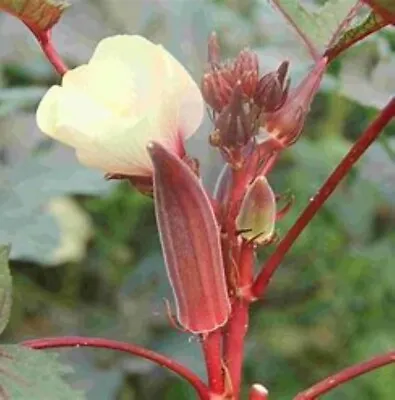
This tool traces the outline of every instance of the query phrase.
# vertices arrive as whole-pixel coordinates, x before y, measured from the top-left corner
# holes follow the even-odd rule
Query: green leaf
[[[88,353],[75,350],[66,352],[61,356],[60,360],[66,364],[71,366],[74,372],[73,377],[73,386],[85,388],[85,395],[88,400],[102,400],[117,399],[124,380],[125,368],[103,367],[103,364],[106,364],[106,360],[99,357],[101,362],[95,362],[92,354],[86,355]],[[148,363],[137,359],[141,363],[146,367]],[[129,358],[135,362],[137,358]],[[140,373],[142,368],[140,364]]]
[[[393,207],[395,203],[395,188],[394,184],[395,178],[395,164],[388,152],[380,143],[373,143],[368,151],[361,161],[360,171],[362,178],[371,183],[375,186],[391,207]],[[395,147],[395,140],[388,140],[387,146],[391,148],[391,152]]]
[[[393,73],[395,66],[395,57],[393,53],[385,49],[387,45],[380,37],[375,40],[361,43],[361,45],[349,49],[342,59],[339,75],[339,84],[340,94],[345,96],[363,106],[379,109],[383,108],[393,95],[395,88],[395,82],[393,78]]]
[[[2,227],[0,231],[0,243],[11,243],[12,247],[11,254],[12,259],[26,259],[53,265],[55,253],[61,240],[60,234],[55,220],[48,206],[49,201],[55,198],[71,194],[85,194],[94,195],[106,193],[110,190],[112,185],[104,180],[99,172],[85,168],[75,162],[60,163],[59,159],[42,156],[37,156],[11,167],[3,168],[0,174],[0,216]]]
[[[0,250],[0,333],[2,333],[6,326],[8,322],[10,315],[12,300],[12,281],[10,273],[8,264],[9,246],[0,245]]]
[[[274,2],[287,19],[294,27],[305,42],[314,58],[328,48],[342,33],[349,23],[348,19],[354,8],[357,2],[356,0],[329,0],[320,8],[316,10],[309,10],[300,4],[299,0],[274,0]]]
[[[57,354],[37,350],[33,350],[17,345],[4,345],[0,347],[1,370],[0,371],[0,391],[3,399],[22,400],[82,400],[86,397],[81,393],[73,389],[63,381],[62,376],[66,373],[71,371],[70,367],[60,364],[57,360]]]
[[[59,20],[64,10],[68,7],[68,3],[62,0],[0,0],[0,10],[3,10],[15,16],[25,23],[31,29],[36,32],[41,31],[47,31],[53,27]]]
[[[355,26],[344,32],[340,39],[337,41],[335,45],[330,48],[330,52],[336,53],[338,49],[343,49],[349,47],[353,43],[355,43],[363,38],[369,34],[374,32],[386,25],[386,22],[378,15],[372,12],[359,24]]]

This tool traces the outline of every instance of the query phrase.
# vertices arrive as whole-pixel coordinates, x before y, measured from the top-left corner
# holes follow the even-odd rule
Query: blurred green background
[[[11,321],[2,338],[2,342],[17,342],[29,338],[67,334],[101,336],[134,342],[173,356],[204,376],[197,339],[170,328],[162,298],[171,298],[157,237],[151,200],[142,196],[125,183],[106,182],[99,173],[78,166],[70,149],[51,142],[39,133],[34,120],[34,112],[40,98],[47,88],[58,80],[27,30],[12,17],[2,14],[0,18],[0,243],[12,243],[11,264],[14,281],[14,302]],[[298,391],[340,369],[395,347],[395,130],[393,125],[370,150],[299,239],[275,276],[265,302],[253,306],[250,330],[246,345],[244,384],[263,383],[269,390],[271,399],[291,399]],[[264,0],[72,0],[73,5],[54,31],[54,41],[70,67],[86,61],[100,38],[117,33],[139,33],[164,44],[200,80],[205,65],[207,36],[213,30],[217,30],[225,57],[232,57],[246,45],[258,52],[262,71],[273,69],[284,59],[290,59],[294,86],[312,64],[303,46],[283,20]],[[333,64],[312,107],[302,139],[284,155],[269,179],[276,193],[290,191],[296,195],[295,206],[278,227],[279,235],[283,235],[332,169],[395,90],[395,30],[386,29],[350,51]],[[109,352],[81,350],[62,351],[62,360],[73,366],[75,373],[70,379],[74,386],[86,391],[88,399],[102,400],[147,399],[192,399],[195,394],[186,384],[167,372],[141,360]],[[325,398],[333,400],[354,399],[393,399],[395,391],[395,368],[390,366],[338,388]],[[212,188],[220,165],[220,159],[213,149],[208,149],[207,138],[212,127],[208,118],[190,144],[192,154],[200,158],[207,187]],[[262,262],[274,248],[269,246],[258,256]],[[306,1],[307,6],[314,6],[314,1]]]

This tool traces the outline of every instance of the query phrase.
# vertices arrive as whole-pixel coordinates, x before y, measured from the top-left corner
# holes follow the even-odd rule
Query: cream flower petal
[[[58,99],[62,89],[61,87],[56,85],[51,87],[42,99],[37,110],[36,117],[37,122],[39,129],[52,137],[56,129],[56,125],[57,115],[58,111],[57,110]]]
[[[99,106],[89,98],[69,89],[63,89],[58,104],[59,115],[57,125],[57,138],[83,152],[97,155],[98,163],[102,163],[102,170],[111,167],[107,171],[118,173],[130,173],[133,168],[146,168],[151,166],[151,161],[145,148],[147,137],[155,136],[157,127],[153,133],[151,122],[146,118],[141,119],[116,117],[108,109]],[[85,143],[72,143],[68,138],[77,136],[86,138]],[[113,165],[118,165],[118,169],[114,169]],[[90,166],[99,166],[95,164]]]
[[[37,110],[37,123],[39,128],[48,135],[53,138],[71,146],[76,147],[80,146],[84,147],[89,146],[91,141],[88,136],[79,134],[74,130],[67,132],[67,126],[66,129],[59,130],[59,116],[60,106],[62,102],[62,94],[64,93],[64,89],[59,86],[52,86],[42,99]],[[74,100],[78,103],[77,107],[85,106],[85,102],[82,103],[78,101],[79,96]],[[77,117],[77,119],[82,110],[80,107]]]
[[[167,72],[168,76],[166,81],[168,90],[174,95],[175,99],[178,103],[180,120],[179,121],[180,127],[185,138],[190,137],[195,132],[202,122],[204,111],[204,102],[199,88],[187,71],[174,57],[161,46],[158,46],[167,67]]]
[[[118,35],[102,40],[98,45],[89,63],[89,66],[105,61],[115,60],[124,64],[132,73],[135,86],[135,92],[140,101],[145,108],[152,102],[164,101],[161,95],[163,85],[166,84],[166,72],[164,71],[162,58],[157,45],[138,35]]]
[[[77,156],[81,162],[92,167],[96,167],[106,171],[123,174],[148,176],[152,174],[152,163],[146,148],[147,142],[151,140],[158,140],[166,147],[173,151],[179,146],[171,140],[161,140],[160,129],[159,125],[154,125],[147,119],[142,119],[134,125],[126,126],[124,130],[120,128],[112,131],[110,135],[98,134],[95,139],[94,144],[89,148],[77,149]]]
[[[147,128],[147,120],[141,120],[137,125],[131,126],[129,131],[117,131],[119,136],[110,141],[104,141],[100,140],[89,148],[83,148],[77,149],[76,154],[81,163],[88,166],[100,169],[107,172],[129,175],[133,175],[148,176],[152,174],[152,168],[151,161],[145,148],[142,148],[137,144],[133,140],[136,134]],[[130,137],[130,141],[126,146],[123,142],[125,137]]]
[[[149,118],[140,119],[116,117],[107,109],[99,106],[89,98],[73,90],[63,88],[58,100],[58,116],[55,138],[76,148],[81,161],[90,166],[99,168],[105,171],[116,173],[149,175],[152,170],[152,164],[146,148],[148,141],[157,140],[171,150],[178,149],[180,144],[168,132],[178,129],[174,111],[170,110],[171,103],[166,104],[159,108],[150,110]],[[79,138],[84,138],[83,143]]]
[[[122,63],[116,60],[109,60],[96,63],[91,65],[85,65],[78,67],[64,75],[62,84],[65,89],[72,89],[82,92],[93,100],[106,107],[118,115],[136,115],[140,112],[139,107],[139,102],[136,96],[135,88],[134,77],[130,69]]]
[[[150,66],[150,61],[154,60],[157,56],[157,45],[156,45],[143,37],[138,35],[118,35],[106,38],[100,41],[95,50],[90,62],[91,63],[102,60],[117,59],[123,62],[127,65],[133,66],[137,62]]]
[[[117,119],[104,108],[100,107],[88,98],[72,90],[54,86],[48,92],[40,104],[37,114],[37,119],[40,129],[55,139],[82,151],[97,154],[102,161],[106,158],[114,159],[118,163],[122,162],[123,170],[137,167],[146,169],[150,162],[148,154],[141,161],[143,148],[134,142],[134,136],[138,136],[138,130],[150,128],[149,124],[132,119]],[[125,158],[103,147],[102,139],[106,137],[113,141],[112,147],[118,147]],[[127,142],[126,146],[118,141],[120,137]],[[113,140],[114,132],[118,133],[118,140]],[[134,152],[138,154],[129,154]],[[130,132],[134,129],[137,131]]]

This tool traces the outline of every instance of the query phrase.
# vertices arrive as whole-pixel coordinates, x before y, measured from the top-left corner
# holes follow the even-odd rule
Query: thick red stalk
[[[311,220],[320,209],[342,180],[361,156],[378,136],[386,125],[390,122],[395,115],[395,98],[392,98],[390,101],[352,147],[347,154],[326,181],[304,210],[295,223],[283,238],[274,252],[264,264],[253,285],[252,292],[255,297],[261,297],[275,272],[288,251],[298,237]]]
[[[253,268],[254,252],[253,245],[247,242],[243,242],[240,254],[240,259],[238,264],[239,272],[237,289],[240,289],[240,293],[238,293],[232,305],[232,314],[225,328],[226,329],[224,345],[224,355],[225,363],[230,379],[232,387],[232,394],[234,399],[238,399],[240,394],[241,377],[244,351],[244,342],[245,336],[248,330],[249,318],[250,292],[253,276]]]
[[[127,353],[132,355],[141,357],[160,365],[174,372],[187,381],[193,386],[197,393],[200,400],[210,400],[209,388],[200,379],[200,378],[187,368],[168,357],[142,347],[127,343],[103,338],[97,338],[73,336],[67,336],[65,337],[42,338],[25,341],[20,344],[33,349],[45,349],[71,347],[85,347],[104,348]]]
[[[253,242],[243,240],[241,247],[239,265],[238,288],[242,293],[238,293],[244,295],[241,297],[250,297],[249,295],[254,276],[254,246]]]
[[[235,237],[235,219],[237,215],[239,206],[244,194],[246,185],[248,184],[248,178],[243,168],[240,170],[232,170],[232,183],[231,190],[226,208],[226,231],[228,236],[228,240],[234,241]]]
[[[37,39],[45,55],[49,61],[53,66],[59,75],[62,76],[69,70],[66,65],[63,61],[60,56],[55,49],[52,42],[51,37],[51,31],[38,32],[38,33],[32,30],[33,33]]]
[[[217,394],[224,394],[225,390],[223,371],[222,352],[222,333],[221,328],[217,330],[209,333],[202,336],[202,345],[205,361],[207,371],[208,381],[209,387],[211,392]]]
[[[239,400],[242,368],[244,352],[244,342],[245,336],[248,330],[249,322],[249,306],[250,302],[244,299],[236,299],[232,306],[232,313],[229,321],[226,327],[226,337],[224,349],[225,355],[225,364],[227,368],[232,387],[232,399]]]
[[[359,376],[379,368],[395,362],[395,350],[386,354],[380,355],[375,357],[370,360],[349,367],[333,375],[314,385],[310,388],[298,394],[293,400],[313,400],[318,399],[318,397],[347,382],[354,379]]]
[[[222,241],[224,252],[227,277],[227,281],[230,286],[233,298],[232,309],[232,313],[229,320],[224,329],[224,359],[227,372],[231,382],[234,399],[239,399],[244,348],[244,340],[248,329],[249,317],[249,305],[252,300],[251,289],[253,278],[254,247],[252,243],[244,241],[239,245],[235,225],[235,219],[237,215],[239,206],[249,182],[255,174],[255,165],[253,161],[247,167],[240,170],[232,170],[232,185],[225,214],[226,218],[224,226],[226,233]],[[260,158],[267,157],[265,163],[256,172],[260,175],[266,175],[274,165],[278,157],[278,153],[274,152],[271,154],[265,152],[266,149],[262,147],[262,153]],[[237,268],[236,275],[233,271]],[[254,174],[250,175],[253,170]]]

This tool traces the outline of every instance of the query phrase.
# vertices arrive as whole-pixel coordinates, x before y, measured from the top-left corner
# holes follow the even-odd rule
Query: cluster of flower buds
[[[249,50],[242,50],[233,62],[220,62],[220,54],[219,47],[215,34],[210,37],[208,48],[209,57],[209,67],[202,80],[202,91],[205,101],[213,110],[213,116],[215,128],[210,138],[211,144],[221,149],[231,163],[240,156],[242,148],[253,138],[257,137],[257,142],[270,141],[270,148],[281,149],[292,145],[298,138],[301,132],[312,101],[317,91],[327,64],[327,59],[323,57],[317,61],[314,67],[298,86],[289,93],[290,81],[287,75],[289,64],[286,60],[277,69],[260,77],[258,58],[256,54]]]
[[[220,148],[229,154],[246,145],[252,138],[258,134],[260,125],[260,116],[262,112],[273,112],[277,110],[285,103],[290,83],[287,77],[288,62],[282,63],[277,71],[271,72],[260,78],[258,56],[253,52],[246,49],[241,51],[233,62],[221,62],[219,47],[215,33],[209,39],[208,51],[209,67],[202,80],[202,93],[207,104],[213,109],[215,129],[210,138],[211,144]]]

